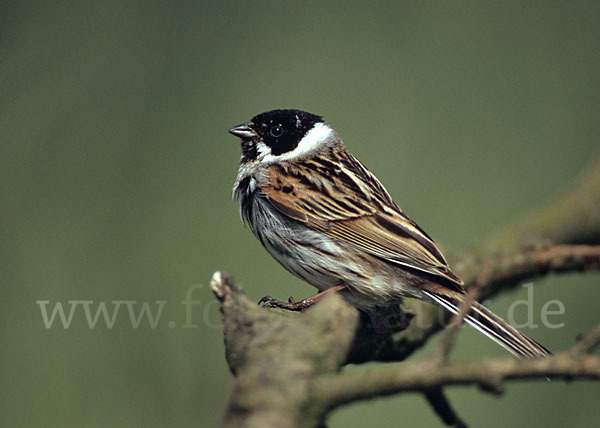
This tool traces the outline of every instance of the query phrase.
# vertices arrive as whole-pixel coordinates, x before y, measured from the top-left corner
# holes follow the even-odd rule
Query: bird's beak
[[[245,123],[235,126],[228,130],[229,133],[242,139],[247,140],[255,137],[256,133],[254,132],[250,126],[250,122],[246,123]]]

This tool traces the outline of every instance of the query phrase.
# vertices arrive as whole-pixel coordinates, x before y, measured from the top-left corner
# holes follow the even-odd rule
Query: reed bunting
[[[348,151],[340,137],[320,116],[299,110],[272,110],[255,116],[248,122],[231,128],[229,132],[241,139],[242,156],[232,195],[239,203],[241,217],[270,254],[290,272],[319,289],[317,295],[299,302],[280,302],[267,297],[268,304],[298,311],[309,306],[326,292],[338,292],[357,308],[364,311],[396,303],[403,297],[414,298],[438,305],[453,313],[457,312],[466,295],[460,278],[451,271],[444,257],[430,236],[401,210],[377,178]],[[473,302],[465,320],[478,330],[518,356],[537,357],[551,354],[546,348],[521,333],[477,302]]]

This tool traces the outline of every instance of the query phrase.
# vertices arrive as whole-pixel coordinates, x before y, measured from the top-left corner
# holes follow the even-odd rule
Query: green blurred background
[[[220,268],[233,275],[255,301],[267,293],[281,298],[306,296],[314,291],[279,267],[242,226],[230,194],[240,153],[238,141],[225,130],[260,112],[279,107],[298,108],[321,114],[341,133],[350,149],[381,178],[399,204],[451,253],[469,247],[559,191],[597,153],[600,130],[600,2],[487,2],[473,1],[331,2],[166,2],[146,1],[4,1],[0,3],[0,216],[2,291],[2,372],[0,426],[191,427],[215,425],[233,381],[224,360],[218,308],[208,286],[211,274]],[[497,400],[473,388],[452,389],[449,395],[465,419],[476,427],[589,426],[600,418],[598,383],[535,382],[509,385],[505,395]],[[598,321],[599,274],[561,276],[535,282],[535,322],[540,323],[539,310],[547,300],[559,299],[566,313],[551,320],[565,323],[565,328],[525,330],[555,351],[563,349]],[[405,395],[340,409],[330,417],[330,427],[442,426],[419,395]],[[112,329],[101,319],[90,329],[80,306],[67,329],[58,320],[47,330],[37,300],[66,303],[70,300],[93,300],[92,308],[118,300],[149,302],[156,313],[156,301],[167,301],[155,329],[144,319],[136,330],[123,306]],[[453,357],[462,360],[506,353],[473,331],[464,330]],[[505,317],[511,301],[527,298],[525,289],[495,299],[490,307]],[[192,322],[198,328],[183,328],[187,315],[181,302],[194,284]]]

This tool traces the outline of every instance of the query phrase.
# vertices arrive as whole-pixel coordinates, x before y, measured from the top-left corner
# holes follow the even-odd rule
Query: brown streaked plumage
[[[260,187],[269,202],[281,213],[327,235],[345,242],[376,257],[447,279],[455,291],[462,291],[462,280],[452,273],[445,259],[431,238],[396,205],[380,182],[357,160],[341,146],[331,146],[324,157],[313,157],[293,163],[287,162],[271,165],[266,170],[267,184]]]
[[[456,314],[465,297],[462,280],[453,273],[431,237],[401,210],[375,176],[347,151],[340,137],[318,116],[297,110],[275,110],[257,115],[249,122],[233,128],[229,131],[242,139],[242,158],[234,189],[234,197],[239,200],[241,216],[270,254],[292,273],[313,285],[321,292],[335,288],[358,308],[365,310],[378,306],[397,303],[400,297],[410,297],[436,304]],[[518,356],[536,357],[550,354],[546,348],[521,333],[475,301],[465,319],[471,325]],[[284,307],[300,307],[294,304],[278,303]]]

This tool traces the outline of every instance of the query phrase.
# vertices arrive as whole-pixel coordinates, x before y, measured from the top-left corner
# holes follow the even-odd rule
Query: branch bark
[[[222,427],[281,427],[320,426],[326,413],[320,401],[311,399],[310,381],[323,374],[337,372],[343,364],[351,346],[359,316],[357,311],[335,295],[327,296],[317,305],[302,313],[290,312],[261,308],[247,298],[240,288],[235,286],[224,273],[216,272],[211,281],[211,288],[221,303],[221,310],[223,315],[226,355],[230,368],[237,378],[222,420]]]
[[[405,392],[426,391],[443,386],[460,385],[477,385],[486,391],[499,394],[503,392],[503,381],[508,380],[539,379],[547,378],[568,380],[583,379],[600,380],[600,360],[593,356],[570,352],[566,352],[550,357],[537,359],[521,360],[510,358],[499,358],[463,363],[450,363],[434,368],[427,362],[407,363],[400,367],[395,366],[392,370],[374,371],[346,376],[324,376],[314,380],[313,389],[316,399],[329,403],[330,409],[356,401]]]

